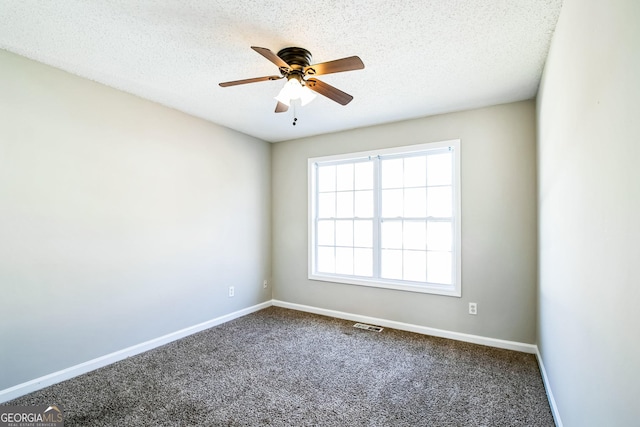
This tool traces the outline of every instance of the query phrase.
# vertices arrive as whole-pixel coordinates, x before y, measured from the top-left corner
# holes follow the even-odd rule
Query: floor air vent
[[[366,330],[377,332],[381,332],[383,329],[382,327],[376,326],[361,323],[357,323],[353,325],[353,327]]]

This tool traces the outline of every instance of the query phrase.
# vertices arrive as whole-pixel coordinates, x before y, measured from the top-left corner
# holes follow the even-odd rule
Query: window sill
[[[457,297],[461,297],[461,290],[453,285],[425,284],[411,284],[404,282],[385,281],[377,279],[351,278],[328,274],[309,274],[308,278],[311,280],[370,287],[397,290],[409,292],[431,294]]]

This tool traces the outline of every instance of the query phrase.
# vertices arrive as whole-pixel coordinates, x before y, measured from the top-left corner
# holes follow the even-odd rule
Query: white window
[[[309,159],[309,279],[455,296],[461,296],[460,142],[455,140],[389,149]]]

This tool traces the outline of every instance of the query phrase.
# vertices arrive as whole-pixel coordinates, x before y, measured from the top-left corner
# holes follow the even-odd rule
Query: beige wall
[[[639,320],[640,282],[636,268],[640,258],[640,30],[640,3],[636,0],[613,0],[605,2],[565,0],[552,44],[538,98],[540,263],[538,344],[557,406],[564,426],[631,426],[640,424],[640,359]]]
[[[273,259],[274,298],[285,301],[447,330],[526,343],[535,343],[537,250],[536,243],[535,107],[533,100],[517,103],[378,126],[274,144],[272,153]],[[307,280],[307,159],[311,157],[454,139],[461,139],[462,219],[462,298],[415,293]],[[468,315],[468,302],[478,302],[478,316]]]
[[[271,291],[262,289],[262,281],[270,275],[270,144],[0,50],[0,390],[270,299]],[[235,299],[227,298],[227,285],[235,285]]]

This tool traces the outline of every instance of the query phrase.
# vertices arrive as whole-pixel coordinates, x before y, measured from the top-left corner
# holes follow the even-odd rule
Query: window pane
[[[404,190],[404,217],[422,218],[426,217],[427,206],[426,195],[426,188],[413,188]]]
[[[354,216],[362,218],[373,218],[373,191],[355,191],[355,201]]]
[[[390,159],[381,161],[381,182],[382,188],[401,188],[403,185],[403,159]]]
[[[418,156],[416,157],[409,157],[404,159],[404,187],[418,187],[426,185],[426,156]]]
[[[354,209],[354,203],[353,196],[354,198],[354,193],[350,191],[346,192],[341,192],[337,193],[337,218],[349,218],[353,217]]]
[[[373,161],[363,162],[354,164],[355,170],[355,190],[366,190],[373,189]]]
[[[323,218],[331,218],[335,217],[335,213],[336,197],[335,193],[320,193],[318,196],[318,217]]]
[[[381,242],[382,248],[393,249],[402,249],[402,241],[403,237],[402,230],[402,221],[384,221],[381,225]]]
[[[402,250],[381,250],[381,274],[382,278],[391,279],[395,279],[402,280]]]
[[[405,251],[403,253],[403,276],[404,280],[408,280],[420,282],[426,282],[426,277],[427,264],[426,259],[426,251]]]
[[[439,217],[452,217],[452,194],[451,187],[434,187],[427,189],[427,212],[428,216]]]
[[[317,252],[317,271],[324,273],[335,273],[335,264],[334,247],[318,247]]]
[[[373,239],[372,236],[373,234],[372,221],[364,220],[360,220],[358,221],[354,221],[354,242],[353,246],[360,247],[366,247],[370,248],[374,245],[372,243]]]
[[[427,185],[431,186],[438,185],[452,185],[452,152],[427,156]]]
[[[427,254],[427,281],[433,283],[448,284],[452,284],[451,276],[452,260],[452,254],[449,252],[432,252],[430,250]]]
[[[336,166],[336,188],[338,191],[343,190],[353,190],[354,178],[354,164],[342,164]]]
[[[336,250],[336,256],[335,273],[340,274],[353,275],[353,248],[342,248],[338,247]]]
[[[371,277],[373,274],[373,253],[372,249],[368,249],[356,248],[354,251],[354,274],[360,276],[366,276]]]
[[[319,192],[331,191],[335,191],[336,179],[336,170],[335,166],[323,166],[318,168],[318,178],[317,187]]]
[[[390,218],[401,217],[403,212],[403,189],[397,190],[382,190],[381,200],[382,210],[382,217]]]
[[[427,226],[427,247],[429,250],[444,251],[450,251],[452,248],[452,224],[449,222],[429,222]]]
[[[335,228],[333,220],[318,221],[317,234],[317,244],[320,245],[330,246],[334,245],[335,241],[334,234]]]
[[[426,222],[422,221],[404,221],[403,230],[403,248],[408,249],[427,250],[427,235],[426,233],[427,229]]]
[[[336,246],[353,246],[353,220],[337,220],[336,223]]]

